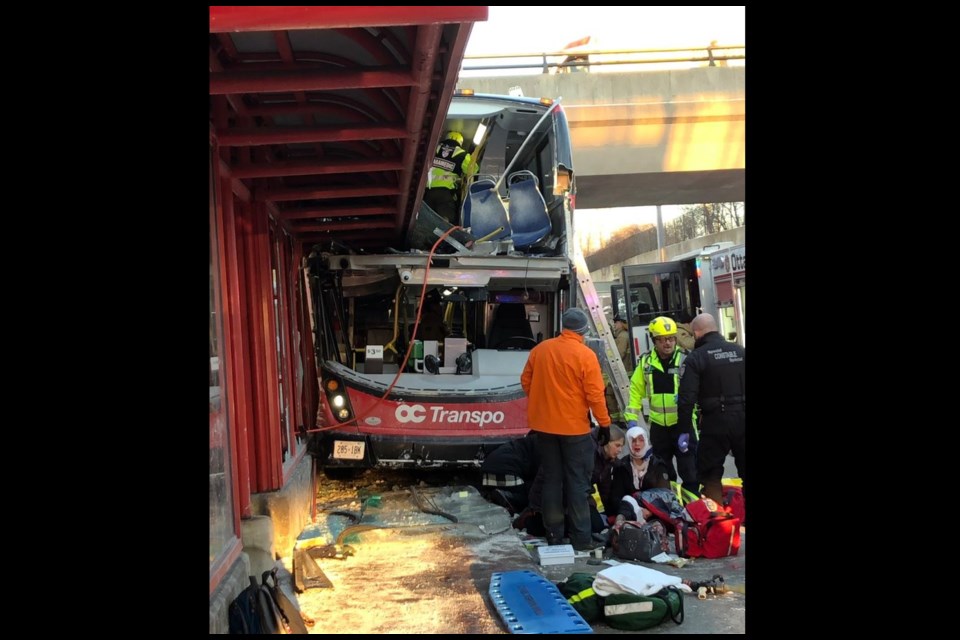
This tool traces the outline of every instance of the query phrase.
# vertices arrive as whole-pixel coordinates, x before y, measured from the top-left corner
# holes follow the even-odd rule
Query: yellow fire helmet
[[[458,145],[462,146],[464,139],[462,134],[457,131],[451,130],[446,135],[445,139],[450,139],[456,141]]]
[[[668,317],[660,316],[651,321],[648,329],[651,336],[654,337],[675,336],[677,333],[677,325],[675,321]]]

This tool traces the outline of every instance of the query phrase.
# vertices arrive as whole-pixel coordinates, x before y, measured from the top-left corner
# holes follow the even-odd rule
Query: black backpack
[[[241,592],[229,606],[229,633],[234,634],[307,634],[308,632],[299,611],[279,587],[276,568],[263,573],[259,586],[254,576],[249,577],[250,585]],[[272,577],[272,585],[267,581]]]

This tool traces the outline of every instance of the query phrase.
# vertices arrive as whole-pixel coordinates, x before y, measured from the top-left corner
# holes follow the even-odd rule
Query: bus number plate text
[[[361,441],[345,441],[335,440],[334,445],[333,458],[338,459],[362,460],[364,458],[365,446],[365,442]]]

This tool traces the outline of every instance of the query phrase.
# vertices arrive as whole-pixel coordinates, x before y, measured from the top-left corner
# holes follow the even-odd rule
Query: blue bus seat
[[[492,179],[480,179],[469,185],[468,194],[464,201],[462,213],[463,226],[470,228],[471,235],[477,239],[498,240],[509,237],[511,233],[511,227],[504,204],[495,188],[496,184]],[[484,237],[502,227],[502,230],[488,238]]]
[[[538,179],[531,171],[523,170],[512,173],[508,179],[510,210],[510,220],[514,248],[520,249],[531,246],[549,234],[552,229],[551,223],[544,199],[538,187]]]
[[[470,193],[475,187],[479,190],[484,190],[495,185],[496,179],[493,175],[477,174],[468,178],[468,189],[461,206],[461,226],[465,228],[470,227],[471,219],[471,202]],[[483,186],[476,186],[483,183]]]

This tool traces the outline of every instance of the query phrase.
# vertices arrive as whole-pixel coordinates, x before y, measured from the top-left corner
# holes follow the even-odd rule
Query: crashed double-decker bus
[[[453,96],[443,129],[461,132],[474,165],[461,186],[459,224],[452,226],[423,203],[405,236],[405,246],[372,253],[332,241],[313,247],[305,266],[320,392],[320,404],[312,447],[328,476],[343,468],[477,466],[492,448],[528,432],[525,395],[519,380],[530,350],[541,341],[559,334],[561,312],[576,303],[571,256],[575,184],[568,122],[559,101],[516,96],[477,95],[462,90]]]

